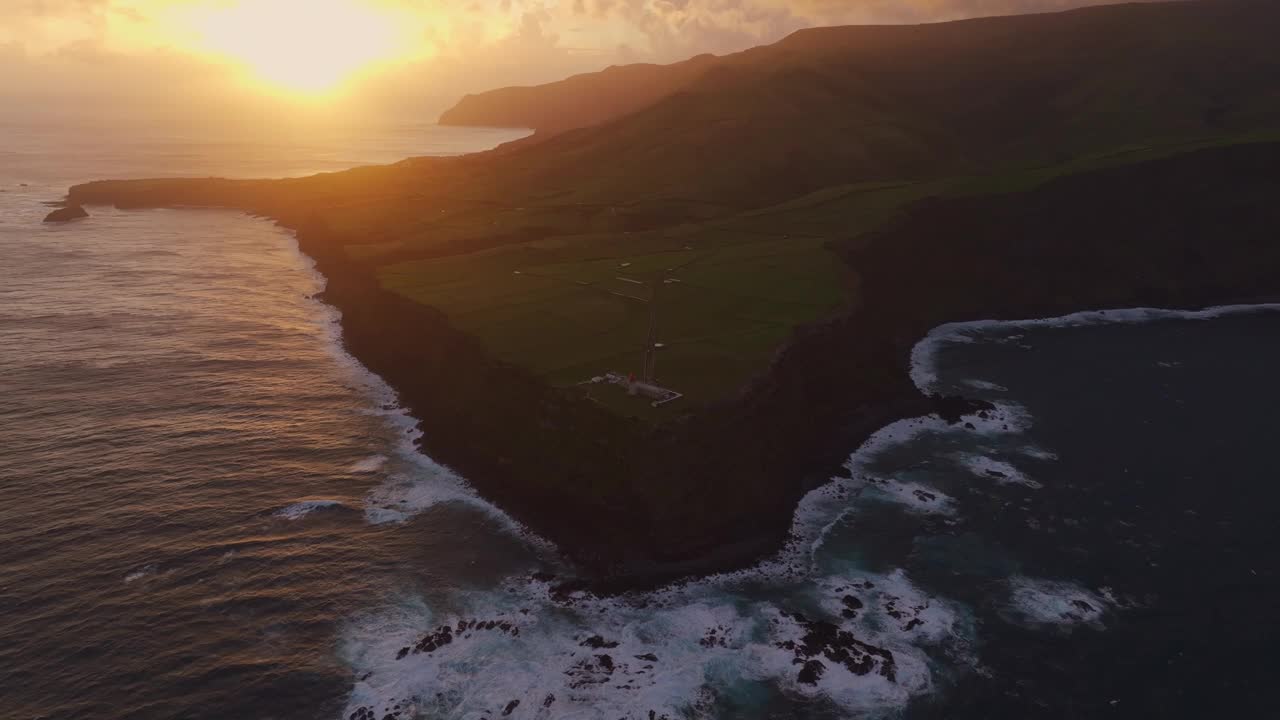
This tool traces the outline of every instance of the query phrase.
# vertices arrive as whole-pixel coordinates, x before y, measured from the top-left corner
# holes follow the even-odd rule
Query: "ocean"
[[[1280,595],[1274,409],[1279,403],[1280,315],[1267,306],[1194,314],[1127,310],[1024,323],[978,323],[940,328],[918,345],[911,370],[921,388],[988,399],[999,409],[956,426],[926,417],[895,423],[849,454],[848,473],[809,494],[796,510],[792,543],[753,568],[612,599],[553,591],[571,573],[555,550],[415,447],[417,431],[388,386],[343,351],[335,311],[314,298],[324,285],[289,233],[266,221],[227,211],[90,209],[91,219],[53,227],[39,221],[70,184],[98,178],[187,175],[292,176],[417,155],[469,152],[516,138],[520,133],[413,125],[346,128],[283,140],[7,122],[0,132],[0,717],[61,718],[906,718],[1179,717],[1272,714]]]

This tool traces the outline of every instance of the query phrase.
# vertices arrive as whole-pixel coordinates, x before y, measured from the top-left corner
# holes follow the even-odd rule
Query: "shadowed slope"
[[[778,44],[725,58],[678,91],[639,112],[604,125],[567,133],[527,149],[511,164],[529,168],[543,185],[591,182],[582,199],[692,198],[741,206],[773,202],[838,183],[957,174],[1004,166],[1046,164],[1085,152],[1135,143],[1200,136],[1273,124],[1280,118],[1280,53],[1275,52],[1275,28],[1280,27],[1280,4],[1250,0],[1206,0],[1199,2],[1113,6],[1057,14],[993,18],[923,26],[830,28],[800,32]]]

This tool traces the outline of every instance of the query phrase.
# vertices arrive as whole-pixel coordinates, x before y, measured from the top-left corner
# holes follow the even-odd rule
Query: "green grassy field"
[[[656,380],[687,397],[655,412],[645,401],[610,391],[591,392],[602,403],[618,412],[644,417],[668,415],[734,394],[765,368],[796,327],[830,317],[856,302],[856,275],[835,256],[828,244],[880,227],[911,203],[926,197],[999,193],[1025,190],[1066,174],[1149,159],[1215,144],[1277,138],[1273,133],[1222,139],[1170,142],[1095,154],[1058,165],[923,182],[887,182],[833,187],[771,208],[646,233],[582,232],[591,224],[574,221],[557,226],[550,211],[535,209],[520,211],[557,232],[547,237],[470,253],[382,265],[379,275],[387,288],[443,311],[454,325],[480,339],[496,356],[561,386],[576,385],[609,371],[640,374],[649,327],[651,297],[657,287],[656,338],[664,347],[657,351]],[[358,245],[354,250],[374,259],[383,248]],[[464,234],[480,233],[477,228],[454,224]]]
[[[381,273],[386,287],[443,311],[457,327],[480,338],[497,357],[530,370],[559,385],[572,385],[609,371],[640,373],[655,285],[657,341],[664,345],[657,358],[657,380],[699,402],[730,394],[764,366],[794,327],[836,312],[846,300],[847,273],[817,238],[773,237],[704,229],[700,232],[637,235],[625,243],[588,237],[565,237],[504,247],[477,253],[389,265]]]

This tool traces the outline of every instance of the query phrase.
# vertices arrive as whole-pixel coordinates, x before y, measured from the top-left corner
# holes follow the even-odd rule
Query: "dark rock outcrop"
[[[851,633],[830,622],[811,619],[799,613],[784,613],[784,617],[794,620],[805,632],[799,642],[789,641],[778,643],[777,647],[794,653],[793,664],[801,667],[797,679],[803,684],[816,684],[826,670],[826,666],[819,658],[831,663],[842,665],[852,674],[862,676],[875,672],[892,682],[896,680],[896,663],[893,655],[890,651],[859,640]]]
[[[607,641],[601,636],[595,635],[581,642],[579,646],[595,649],[610,649],[618,647],[619,643],[615,641]]]
[[[44,220],[45,223],[56,223],[67,222],[88,217],[90,216],[80,205],[71,205],[69,206],[60,208],[48,214]]]
[[[959,424],[965,416],[974,415],[981,415],[985,419],[987,414],[997,409],[992,403],[985,401],[956,396],[932,395],[929,399],[934,403],[933,412],[951,425]]]

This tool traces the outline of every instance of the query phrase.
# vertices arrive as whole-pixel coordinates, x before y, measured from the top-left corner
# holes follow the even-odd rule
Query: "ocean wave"
[[[1001,485],[1016,484],[1033,489],[1040,489],[1044,486],[1039,482],[1029,477],[1011,463],[981,454],[966,452],[953,454],[953,458],[963,467],[975,476],[987,479],[991,479]]]
[[[987,392],[1008,392],[1007,388],[999,384],[992,382],[979,379],[968,379],[963,382],[967,386],[974,389]]]
[[[317,325],[329,354],[346,373],[348,381],[370,401],[368,413],[381,417],[394,437],[395,455],[405,470],[388,474],[385,481],[366,495],[364,503],[366,521],[372,524],[403,523],[432,507],[447,503],[461,503],[481,511],[507,531],[546,552],[554,554],[554,545],[478,494],[460,475],[421,452],[417,444],[422,436],[418,423],[400,403],[396,392],[383,378],[369,370],[347,351],[343,342],[340,310],[318,299],[328,281],[317,268],[315,261],[300,248],[295,232],[289,231],[290,248],[315,284],[308,298],[317,313]],[[391,459],[384,456],[374,456],[358,462],[351,467],[352,473],[377,472]],[[381,463],[375,457],[385,458]]]
[[[1014,320],[979,320],[944,324],[933,328],[911,351],[910,372],[914,384],[926,393],[937,392],[939,384],[936,354],[949,345],[974,343],[985,333],[1014,329],[1063,328],[1118,324],[1135,324],[1166,320],[1210,320],[1235,315],[1280,311],[1280,303],[1261,303],[1214,306],[1197,310],[1178,310],[1140,307],[1136,308],[1084,311],[1056,317]],[[1020,339],[1020,336],[1006,336],[1007,340]]]
[[[316,511],[347,508],[342,501],[329,499],[316,499],[297,502],[282,508],[274,512],[274,516],[290,520],[298,520]]]
[[[359,474],[372,473],[376,472],[384,466],[388,459],[385,455],[377,454],[361,460],[354,463],[348,468],[350,472]]]
[[[130,572],[125,575],[123,579],[124,583],[129,584],[133,583],[155,574],[158,567],[154,564],[149,564],[145,566]]]
[[[621,718],[717,716],[754,703],[761,689],[830,704],[849,714],[893,715],[914,697],[935,691],[934,655],[971,665],[974,628],[967,608],[919,589],[901,568],[881,575],[843,566],[838,572],[821,571],[817,556],[831,530],[868,503],[892,503],[922,514],[952,513],[952,499],[925,485],[873,472],[874,455],[932,432],[962,432],[984,435],[1012,433],[1025,422],[1022,409],[1009,404],[959,430],[934,417],[905,420],[882,429],[849,458],[850,477],[839,477],[806,495],[795,511],[791,540],[780,552],[751,568],[678,583],[650,592],[607,598],[558,589],[553,578],[517,579],[491,590],[453,593],[446,612],[437,612],[418,597],[405,598],[394,608],[353,619],[343,633],[343,655],[358,678],[343,717],[380,716],[393,712],[426,717]],[[780,590],[788,599],[772,599]]]
[[[796,590],[790,603],[768,602],[701,582],[624,598],[597,598],[584,594],[559,595],[549,581],[513,582],[495,592],[459,593],[452,612],[436,614],[418,599],[406,599],[393,610],[367,615],[351,623],[343,637],[343,654],[360,675],[343,716],[396,712],[426,717],[627,718],[706,716],[717,707],[751,707],[763,682],[783,694],[819,699],[851,713],[893,713],[915,696],[934,689],[930,651],[967,656],[971,624],[962,608],[918,590],[901,569],[887,574],[861,573],[828,576]]]
[[[1008,598],[1004,616],[1014,623],[1034,626],[1053,625],[1059,626],[1090,625],[1101,628],[1101,619],[1114,603],[1101,593],[1095,593],[1073,582],[1017,576],[1008,579]]]

